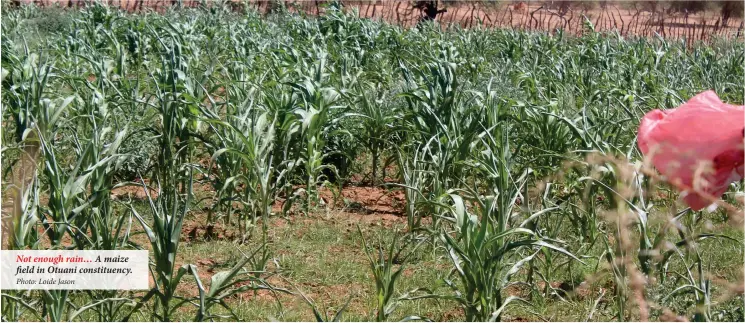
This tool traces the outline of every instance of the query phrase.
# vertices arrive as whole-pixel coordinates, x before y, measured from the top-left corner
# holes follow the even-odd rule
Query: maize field
[[[681,201],[681,194],[650,165],[637,146],[640,119],[650,110],[675,108],[702,91],[713,90],[725,103],[744,104],[745,43],[715,34],[705,42],[598,31],[590,18],[582,21],[580,33],[441,25],[434,21],[405,26],[369,19],[332,1],[323,4],[324,15],[307,14],[281,5],[264,14],[249,6],[237,11],[229,2],[133,12],[96,2],[77,8],[25,5],[12,8],[2,1],[2,250],[149,250],[149,290],[1,290],[2,321],[744,321],[744,181],[733,182],[716,206],[695,212]]]
[[[743,3],[734,0],[700,1],[580,1],[562,0],[558,1],[456,0],[411,1],[407,0],[343,0],[342,10],[349,13],[356,10],[360,17],[375,19],[404,26],[415,26],[422,18],[435,19],[442,24],[456,24],[462,27],[512,28],[524,30],[541,30],[551,32],[560,29],[567,33],[580,34],[585,33],[584,20],[590,20],[597,31],[615,31],[624,36],[630,35],[652,37],[659,35],[669,39],[682,38],[705,41],[718,38],[742,39],[745,26],[743,19]],[[283,5],[288,11],[317,15],[324,14],[329,0],[230,0],[230,7],[235,11],[252,10],[264,13],[270,12]],[[151,10],[162,12],[171,7],[192,8],[211,5],[214,0],[98,0],[103,3],[132,12]],[[87,5],[92,0],[9,0],[16,5],[33,3],[42,6],[56,6],[75,8]]]

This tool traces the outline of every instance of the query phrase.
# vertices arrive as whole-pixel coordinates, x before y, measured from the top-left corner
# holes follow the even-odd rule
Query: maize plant
[[[317,63],[308,70],[302,82],[290,83],[299,98],[300,106],[294,111],[298,116],[298,121],[301,125],[300,136],[304,146],[299,151],[300,157],[298,161],[304,167],[305,187],[304,211],[308,213],[313,203],[318,201],[317,184],[323,182],[322,171],[328,168],[335,172],[335,167],[323,164],[324,157],[329,153],[324,153],[328,123],[330,118],[331,110],[337,108],[336,104],[339,99],[339,93],[334,89],[324,85],[328,77],[326,69],[326,54],[320,51]]]
[[[399,301],[394,298],[395,294],[395,287],[405,267],[406,260],[411,256],[419,245],[417,245],[407,253],[402,255],[406,250],[407,245],[399,246],[397,244],[400,238],[398,234],[394,235],[393,241],[387,246],[387,250],[384,248],[382,239],[378,240],[377,257],[370,249],[359,226],[357,228],[362,240],[364,250],[369,262],[375,280],[377,296],[376,299],[376,320],[380,322],[386,321],[399,304]],[[394,269],[394,264],[399,264],[398,268]]]

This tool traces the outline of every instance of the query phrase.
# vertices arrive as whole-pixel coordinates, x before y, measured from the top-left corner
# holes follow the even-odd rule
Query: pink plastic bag
[[[652,163],[667,180],[681,190],[684,201],[695,211],[712,204],[712,200],[698,193],[703,192],[718,198],[725,192],[730,184],[743,178],[745,154],[743,147],[745,132],[745,106],[739,106],[723,103],[713,91],[707,91],[695,96],[678,108],[663,111],[655,110],[647,113],[641,121],[638,134],[638,145],[645,158],[651,158]]]

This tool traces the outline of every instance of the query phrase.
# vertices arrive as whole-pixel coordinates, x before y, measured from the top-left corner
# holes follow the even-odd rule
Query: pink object
[[[723,103],[713,91],[710,90],[699,94],[677,108],[668,110],[655,110],[647,113],[641,121],[638,134],[638,145],[645,158],[651,158],[653,164],[661,174],[667,177],[668,181],[684,192],[684,200],[693,210],[700,210],[714,202],[696,192],[704,192],[718,198],[725,192],[730,184],[743,178],[745,154],[743,147],[745,132],[745,106],[739,106]]]

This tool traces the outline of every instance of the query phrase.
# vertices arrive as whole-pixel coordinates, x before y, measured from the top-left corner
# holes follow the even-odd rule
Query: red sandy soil
[[[147,193],[142,185],[142,181],[138,180],[134,182],[135,184],[123,186],[115,188],[111,191],[111,195],[112,199],[121,200],[126,200],[130,198],[134,200],[147,200]],[[146,179],[144,182],[145,186],[147,186],[149,191],[150,197],[154,199],[158,196],[157,188],[155,188],[150,185],[150,181]]]
[[[346,210],[353,213],[370,214],[375,214],[383,216],[389,215],[398,216],[403,216],[404,194],[400,189],[393,190],[389,190],[379,187],[351,186],[346,186],[342,191],[339,198],[347,201]],[[321,191],[321,196],[327,200],[333,200],[333,195],[330,190],[326,189]],[[339,204],[339,207],[344,207],[344,201],[336,201],[332,206]]]
[[[390,190],[379,187],[353,186],[346,186],[335,200],[333,192],[327,188],[322,188],[319,195],[326,203],[329,212],[326,220],[336,223],[342,223],[349,225],[351,231],[356,224],[392,226],[396,224],[403,224],[407,222],[402,210],[405,203],[404,194],[400,189]],[[219,222],[210,225],[206,224],[208,210],[198,211],[194,210],[193,219],[185,222],[183,231],[186,241],[209,240],[215,239],[220,240],[235,240],[240,238],[240,234],[235,226],[223,224]],[[270,220],[272,227],[283,227],[289,222],[309,222],[318,221],[317,216],[309,217],[299,215],[295,212],[290,212],[289,217],[275,217]],[[129,188],[123,191],[135,190],[135,197],[144,197],[144,188]],[[275,213],[281,213],[283,201],[275,201],[272,208]],[[204,187],[200,192],[206,192]],[[123,194],[120,190],[116,194]],[[298,232],[301,236],[304,232]]]

